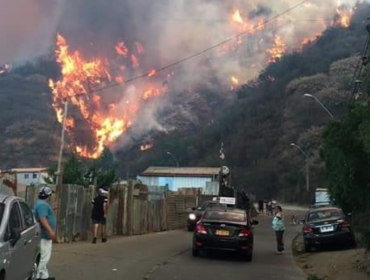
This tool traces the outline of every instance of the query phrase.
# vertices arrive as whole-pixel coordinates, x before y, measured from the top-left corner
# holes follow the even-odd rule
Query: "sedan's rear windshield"
[[[344,214],[343,214],[342,210],[336,209],[328,209],[320,211],[316,211],[314,212],[309,214],[308,220],[309,222],[313,222],[322,220],[333,219],[338,219],[343,218]]]
[[[246,222],[246,214],[242,212],[237,212],[219,211],[207,211],[204,215],[204,219],[217,221],[221,221],[240,222]]]
[[[4,203],[0,203],[0,226],[2,223],[2,221],[5,208],[5,204]]]
[[[215,202],[206,202],[204,203],[197,208],[198,211],[203,211],[207,209],[208,208],[216,207],[220,206],[220,204]]]

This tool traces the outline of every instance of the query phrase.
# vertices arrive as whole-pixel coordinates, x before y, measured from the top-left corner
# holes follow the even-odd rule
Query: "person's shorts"
[[[96,225],[96,224],[100,225],[98,224],[102,225],[106,225],[106,219],[104,218],[100,219],[92,219],[92,224]]]

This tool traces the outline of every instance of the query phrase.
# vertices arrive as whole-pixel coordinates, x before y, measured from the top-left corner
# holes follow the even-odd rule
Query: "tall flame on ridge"
[[[101,97],[93,90],[106,86],[111,82],[113,76],[115,81],[119,80],[123,82],[123,76],[114,77],[109,64],[106,60],[99,58],[94,58],[87,61],[79,51],[71,52],[64,36],[58,35],[55,52],[57,61],[60,64],[62,76],[60,80],[56,81],[50,80],[49,85],[52,90],[53,96],[53,107],[59,122],[63,121],[63,103],[67,101],[71,103],[73,107],[78,109],[79,114],[87,125],[92,135],[92,145],[87,145],[84,143],[76,143],[75,150],[78,154],[84,157],[93,158],[99,157],[105,146],[108,146],[118,139],[132,124],[134,118],[139,109],[140,103],[133,101],[126,101],[126,107],[119,110],[118,112],[116,104],[104,104]],[[66,127],[70,135],[75,136],[80,121],[76,121],[73,117],[68,116]],[[146,100],[161,94],[161,89],[150,88],[142,91],[142,98]],[[128,56],[128,49],[122,42],[116,45],[117,54],[124,57]],[[133,67],[138,67],[135,61]],[[140,51],[144,51],[141,45]]]

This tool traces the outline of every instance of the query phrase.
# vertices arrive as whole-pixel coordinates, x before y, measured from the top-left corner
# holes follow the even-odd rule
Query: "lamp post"
[[[326,106],[315,96],[311,94],[306,93],[305,95],[304,93],[304,97],[306,97],[314,99],[328,114],[333,120],[334,118],[334,116]]]
[[[293,147],[297,148],[303,155],[305,157],[306,165],[306,189],[308,193],[310,189],[310,177],[309,162],[309,158],[306,152],[304,152],[302,148],[294,143],[289,144]]]
[[[176,163],[176,166],[179,167],[179,161],[177,159],[171,152],[167,151],[166,154],[170,156]]]

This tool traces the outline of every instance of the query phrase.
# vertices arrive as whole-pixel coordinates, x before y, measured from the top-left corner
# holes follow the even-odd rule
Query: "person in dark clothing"
[[[101,230],[102,240],[103,243],[107,242],[106,231],[106,219],[108,208],[108,191],[101,187],[98,191],[98,196],[94,198],[95,199],[91,202],[93,203],[92,215],[91,215],[93,227],[93,244],[97,243],[97,238],[99,226],[100,226]]]
[[[264,201],[263,200],[259,200],[258,202],[259,208],[259,213],[262,214],[264,213]]]
[[[244,207],[247,212],[250,210],[250,199],[248,195],[245,195],[244,203]]]

